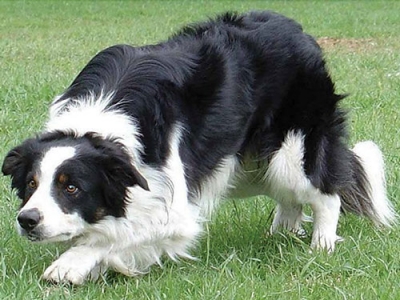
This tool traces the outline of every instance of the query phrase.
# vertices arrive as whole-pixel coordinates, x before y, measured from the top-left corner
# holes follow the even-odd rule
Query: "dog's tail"
[[[343,189],[339,193],[341,200],[343,209],[356,214],[365,216],[372,220],[375,225],[391,227],[395,222],[397,217],[392,204],[387,198],[386,193],[386,186],[385,181],[383,156],[378,146],[374,143],[370,141],[357,143],[353,149],[350,163],[353,175],[353,180]]]

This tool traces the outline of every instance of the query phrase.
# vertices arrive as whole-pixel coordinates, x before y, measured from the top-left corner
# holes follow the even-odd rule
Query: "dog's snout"
[[[18,222],[22,228],[26,230],[27,231],[29,231],[35,228],[38,224],[40,220],[40,213],[38,209],[34,208],[32,209],[27,210],[20,212],[20,213],[17,218]]]

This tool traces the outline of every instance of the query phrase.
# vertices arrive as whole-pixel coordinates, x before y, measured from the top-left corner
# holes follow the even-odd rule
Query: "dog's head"
[[[132,164],[129,156],[122,145],[115,140],[105,139],[89,134],[78,138],[58,132],[44,135],[33,139],[29,139],[9,152],[4,161],[2,168],[3,175],[10,175],[12,179],[12,188],[16,189],[18,197],[23,200],[17,218],[17,225],[19,233],[33,241],[61,241],[71,239],[82,234],[87,226],[98,221],[107,216],[123,217],[128,198],[128,188],[137,185],[144,189],[148,190],[148,186],[146,181]]]

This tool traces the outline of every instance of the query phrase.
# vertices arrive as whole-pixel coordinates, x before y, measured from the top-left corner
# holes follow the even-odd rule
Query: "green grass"
[[[400,39],[399,20],[400,2],[390,1],[253,1],[115,1],[111,2],[71,1],[2,1],[0,5],[0,145],[0,157],[4,156],[9,149],[39,130],[46,120],[48,104],[54,96],[62,92],[85,64],[96,52],[111,44],[124,43],[139,45],[163,40],[183,24],[200,20],[225,10],[273,9],[294,18],[302,23],[306,31],[317,37],[335,37],[343,42],[337,47],[327,47],[326,58],[339,92],[348,92],[352,95],[342,104],[351,110],[351,142],[368,139],[375,140],[382,148],[386,156],[388,193],[396,207],[400,209],[400,73]],[[338,232],[346,238],[333,255],[309,252],[310,237],[302,240],[289,235],[265,236],[271,221],[272,201],[260,198],[243,201],[227,201],[220,209],[193,253],[200,260],[175,263],[165,259],[163,268],[153,267],[150,274],[133,279],[112,273],[102,280],[79,287],[49,284],[40,280],[40,275],[56,256],[66,248],[62,245],[47,246],[31,244],[17,235],[14,229],[15,215],[19,202],[9,190],[9,179],[2,177],[0,181],[0,299],[265,299],[400,299],[400,228],[382,232],[376,230],[369,222],[350,215],[341,218]],[[361,41],[355,49],[347,44],[352,38]],[[373,41],[371,47],[366,41]]]

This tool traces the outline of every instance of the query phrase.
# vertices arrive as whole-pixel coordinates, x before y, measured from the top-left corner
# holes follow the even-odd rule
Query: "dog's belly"
[[[243,199],[261,195],[267,195],[265,188],[259,184],[256,184],[247,182],[243,182],[238,186],[235,185],[235,187],[229,190],[228,194],[227,194],[226,198],[237,199]]]
[[[265,177],[265,167],[256,162],[249,159],[244,162],[241,166],[233,183],[231,188],[228,193],[227,198],[233,198],[240,199],[252,197],[262,195],[267,195],[267,187]]]

